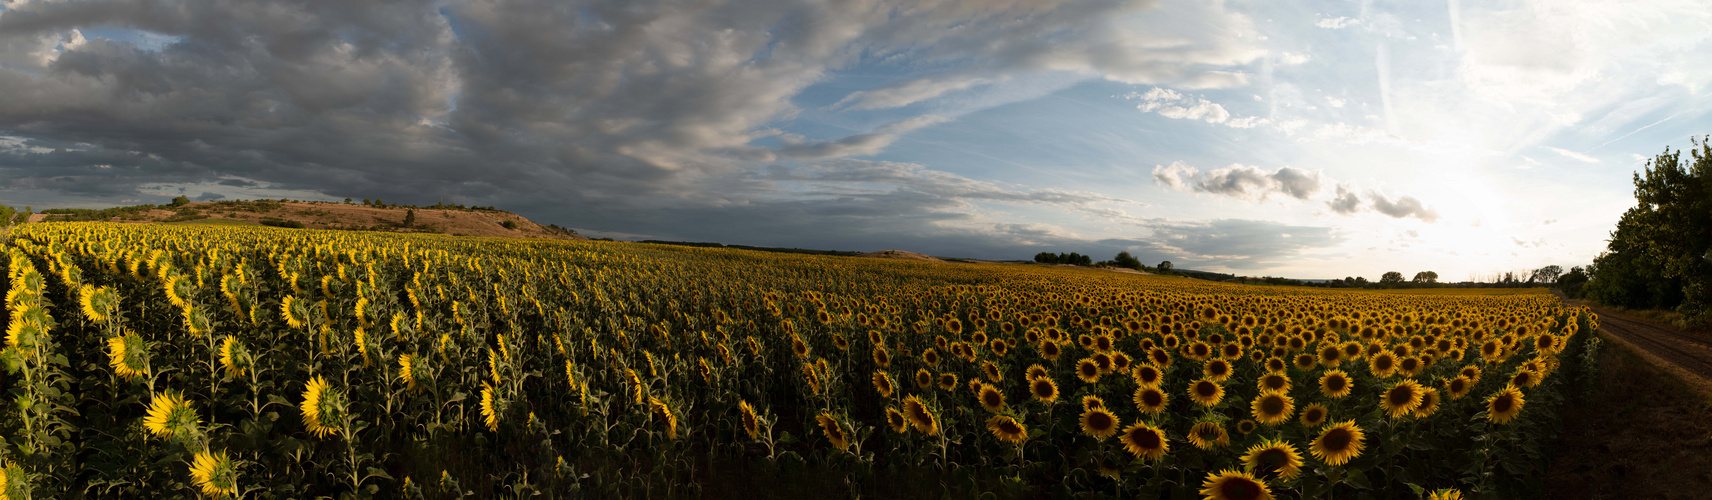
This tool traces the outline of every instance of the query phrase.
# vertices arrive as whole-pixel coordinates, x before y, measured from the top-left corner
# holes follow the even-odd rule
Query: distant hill
[[[570,230],[553,225],[543,225],[516,214],[500,210],[452,206],[412,207],[369,205],[350,203],[261,200],[196,202],[179,205],[145,205],[95,210],[89,209],[50,209],[31,216],[30,221],[97,221],[143,223],[181,223],[248,224],[311,229],[435,233],[465,236],[566,239],[577,240],[587,239]]]

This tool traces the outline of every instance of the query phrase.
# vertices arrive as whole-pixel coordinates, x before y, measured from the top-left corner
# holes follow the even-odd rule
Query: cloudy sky
[[[1321,278],[1432,270],[1453,281],[1491,272],[1590,261],[1631,199],[1630,177],[1648,157],[1712,131],[1712,7],[1702,0],[1604,1],[949,0],[308,2],[0,0],[0,204],[38,208],[157,203],[182,193],[196,199],[278,198],[495,205],[592,235],[850,250],[902,249],[949,256],[1023,260],[1040,251],[1076,251],[1104,258],[1125,249],[1147,261],[1242,274]]]

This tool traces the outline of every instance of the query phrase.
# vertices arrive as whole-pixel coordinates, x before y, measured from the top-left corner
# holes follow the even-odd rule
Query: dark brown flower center
[[[1324,449],[1334,452],[1339,452],[1348,448],[1353,440],[1353,435],[1349,430],[1341,428],[1336,428],[1327,432],[1322,438],[1321,442]]]

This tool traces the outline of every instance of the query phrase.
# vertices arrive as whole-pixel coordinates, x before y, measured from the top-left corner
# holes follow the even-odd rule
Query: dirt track
[[[1594,312],[1598,313],[1601,330],[1680,368],[1705,381],[1712,381],[1712,339],[1621,317],[1601,308],[1594,307]]]

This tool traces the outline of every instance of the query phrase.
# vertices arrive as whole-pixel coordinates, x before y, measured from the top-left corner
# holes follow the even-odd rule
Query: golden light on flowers
[[[1286,374],[1279,372],[1271,372],[1263,375],[1258,379],[1257,384],[1261,391],[1288,392],[1291,387],[1291,383],[1289,378]]]
[[[1319,386],[1321,394],[1328,398],[1337,399],[1347,396],[1353,390],[1352,381],[1346,373],[1341,370],[1334,369],[1326,371],[1319,380]]]
[[[1426,388],[1421,391],[1421,402],[1412,413],[1415,418],[1426,418],[1431,416],[1439,408],[1440,399],[1437,390],[1430,388]]]
[[[1395,384],[1381,395],[1381,405],[1388,416],[1395,418],[1410,415],[1422,401],[1422,387],[1412,380],[1404,379]]]
[[[816,416],[817,423],[821,428],[829,443],[835,448],[841,450],[847,449],[850,445],[847,434],[839,422],[829,413],[823,412]]]
[[[739,408],[740,425],[745,434],[752,440],[757,438],[759,431],[759,426],[760,422],[755,410],[747,401],[740,400]]]
[[[1153,461],[1162,458],[1169,450],[1169,441],[1163,431],[1145,423],[1136,423],[1125,429],[1120,440],[1124,446],[1125,450],[1138,458],[1148,461]]]
[[[407,389],[415,389],[417,386],[417,381],[414,370],[414,355],[407,353],[399,355],[398,359],[399,367],[399,378],[404,380],[407,385]]]
[[[1504,424],[1510,422],[1518,416],[1525,403],[1524,395],[1519,389],[1512,385],[1508,385],[1496,393],[1488,401],[1487,408],[1489,420],[1495,423]]]
[[[1202,421],[1194,425],[1187,434],[1187,438],[1192,445],[1198,448],[1207,450],[1229,446],[1229,434],[1222,425],[1216,422],[1208,421]]]
[[[1364,448],[1364,431],[1352,421],[1346,421],[1328,426],[1313,440],[1309,452],[1328,466],[1340,466],[1359,456]]]
[[[883,371],[875,371],[871,377],[872,383],[879,395],[883,398],[890,398],[895,390],[893,382],[888,374]]]
[[[903,412],[913,427],[918,431],[931,436],[936,436],[939,432],[937,420],[933,414],[917,396],[911,395],[905,399]]]
[[[124,335],[107,339],[107,353],[110,359],[110,364],[119,376],[132,379],[147,375],[147,342],[132,332],[127,331]]]
[[[225,335],[222,340],[219,349],[219,359],[220,363],[228,375],[234,377],[243,375],[246,369],[247,357],[247,352],[243,345],[232,335]]]
[[[317,376],[307,383],[300,409],[302,420],[306,429],[317,437],[324,437],[336,431],[342,423],[344,402],[342,393],[330,387],[322,376]]]
[[[1244,467],[1246,471],[1258,477],[1272,476],[1287,480],[1295,477],[1300,474],[1302,463],[1302,458],[1295,446],[1279,439],[1267,439],[1248,449],[1243,458]]]
[[[1231,374],[1231,369],[1230,364],[1225,360],[1216,358],[1206,362],[1203,368],[1203,375],[1209,380],[1221,383],[1228,379]]]
[[[956,387],[958,379],[957,375],[953,373],[941,373],[937,379],[937,385],[941,390],[950,391]]]
[[[897,409],[889,406],[886,410],[886,420],[887,426],[897,433],[904,433],[909,429],[910,423],[908,419]]]
[[[1084,411],[1080,420],[1080,428],[1085,435],[1102,440],[1116,434],[1120,423],[1117,417],[1104,408],[1095,408]]]
[[[1234,470],[1225,470],[1215,473],[1209,473],[1207,478],[1202,483],[1203,488],[1200,492],[1206,500],[1268,500],[1272,498],[1269,487],[1263,482],[1246,473]]]
[[[1005,407],[1005,403],[1003,393],[995,386],[986,384],[982,384],[978,394],[978,399],[982,407],[987,411],[996,413],[1002,411]]]
[[[169,392],[158,392],[154,396],[144,418],[144,427],[156,437],[169,438],[184,436],[195,433],[200,422],[199,418],[180,394]]]
[[[667,403],[657,398],[649,397],[649,404],[650,411],[655,418],[665,426],[665,433],[669,439],[676,439],[679,437],[678,428],[678,416],[671,409]],[[490,421],[490,429],[497,430],[495,421]],[[484,416],[486,411],[484,407]]]
[[[1293,400],[1282,392],[1262,392],[1251,403],[1252,414],[1259,423],[1266,425],[1277,425],[1289,420],[1294,410]]]
[[[190,472],[194,484],[199,487],[204,495],[211,497],[219,498],[237,494],[237,473],[231,458],[223,451],[214,454],[204,450],[197,453],[191,465]]]
[[[1034,379],[1030,382],[1030,391],[1031,395],[1041,402],[1050,403],[1055,402],[1058,397],[1058,389],[1055,382],[1048,376],[1041,376]]]
[[[1083,358],[1076,364],[1076,376],[1084,382],[1089,383],[1096,383],[1101,377],[1101,371],[1098,363],[1093,358]]]
[[[1459,490],[1453,489],[1441,489],[1429,492],[1425,500],[1464,500],[1464,496]]]
[[[1020,444],[1028,438],[1028,431],[1024,425],[1016,421],[1012,417],[1004,415],[998,415],[987,419],[986,424],[989,431],[1001,441],[1016,444]]]
[[[1534,371],[1524,368],[1518,370],[1512,377],[1508,384],[1518,387],[1533,387],[1539,384],[1540,379]]]
[[[1312,403],[1303,408],[1298,421],[1304,426],[1310,428],[1318,427],[1326,422],[1329,416],[1327,408],[1323,405],[1319,403]]]
[[[1222,399],[1224,395],[1224,389],[1218,384],[1210,380],[1202,379],[1190,384],[1188,392],[1192,400],[1203,406],[1213,406],[1218,404]]]
[[[1106,407],[1104,401],[1099,396],[1091,394],[1082,396],[1081,405],[1084,411]]]
[[[1132,376],[1138,386],[1147,387],[1158,387],[1162,381],[1164,376],[1163,372],[1158,368],[1149,364],[1143,364],[1135,367],[1132,371]]]
[[[1452,400],[1456,400],[1466,395],[1472,387],[1472,382],[1468,379],[1459,375],[1445,383],[1445,389]]]
[[[292,329],[303,329],[307,327],[307,309],[302,303],[302,301],[294,296],[288,295],[281,300],[280,309],[282,317]]]
[[[1163,412],[1166,408],[1168,401],[1167,394],[1157,388],[1144,386],[1137,389],[1133,397],[1134,402],[1138,410],[1148,414],[1157,414]]]

